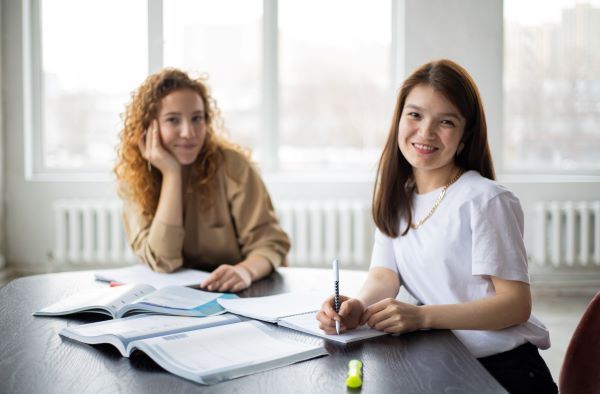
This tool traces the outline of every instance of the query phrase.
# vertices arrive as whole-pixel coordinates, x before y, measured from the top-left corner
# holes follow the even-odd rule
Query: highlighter
[[[348,363],[349,370],[348,371],[348,376],[346,382],[347,387],[352,388],[357,388],[361,387],[362,383],[362,361],[354,359]]]

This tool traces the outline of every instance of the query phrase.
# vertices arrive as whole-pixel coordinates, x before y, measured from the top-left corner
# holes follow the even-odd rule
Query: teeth
[[[436,149],[432,146],[426,145],[415,143],[416,144],[412,144],[417,148],[423,150],[432,151]]]

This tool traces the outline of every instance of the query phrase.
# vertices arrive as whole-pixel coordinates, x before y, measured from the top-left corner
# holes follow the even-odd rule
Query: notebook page
[[[321,305],[329,294],[324,291],[311,291],[309,292],[296,292],[260,297],[253,297],[233,299],[219,299],[218,302],[222,306],[229,312],[256,319],[271,322],[276,322],[277,320],[286,316],[296,315],[319,310]]]
[[[321,337],[329,340],[347,344],[348,343],[354,342],[379,336],[387,335],[387,333],[370,328],[366,325],[345,332],[339,335],[335,334],[329,335],[323,332],[319,327],[319,323],[316,319],[316,313],[308,313],[306,314],[293,316],[282,319],[277,323],[281,326],[287,327],[292,329]]]

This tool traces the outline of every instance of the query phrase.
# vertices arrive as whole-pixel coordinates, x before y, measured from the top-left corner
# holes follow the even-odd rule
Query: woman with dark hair
[[[119,192],[124,202],[124,221],[126,234],[135,254],[152,269],[159,272],[171,272],[183,266],[205,270],[213,272],[200,286],[212,291],[239,291],[272,272],[274,268],[283,264],[290,245],[288,238],[277,222],[269,195],[257,171],[243,151],[220,135],[222,124],[217,107],[203,79],[193,79],[178,69],[164,69],[152,75],[136,90],[124,116],[124,127],[121,133],[115,172],[119,183]]]
[[[379,164],[373,199],[373,217],[377,228],[368,278],[356,298],[341,297],[339,313],[335,312],[332,297],[326,300],[317,316],[322,330],[334,334],[335,321],[339,321],[343,332],[363,324],[390,333],[401,333],[424,329],[452,329],[454,333],[504,387],[511,392],[556,392],[557,388],[538,350],[550,347],[548,330],[531,312],[531,299],[526,253],[523,240],[523,213],[518,199],[508,190],[494,181],[495,175],[489,148],[484,110],[477,87],[465,69],[450,60],[439,60],[422,65],[407,78],[400,89],[389,134]],[[419,301],[419,305],[403,303],[395,299],[402,284]]]

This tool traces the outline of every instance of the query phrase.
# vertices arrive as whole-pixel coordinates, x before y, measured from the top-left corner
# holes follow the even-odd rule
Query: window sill
[[[500,183],[518,183],[523,184],[527,183],[532,184],[548,184],[571,183],[600,183],[600,174],[574,174],[576,173],[542,174],[528,173],[524,174],[508,173],[499,173],[497,177]]]

